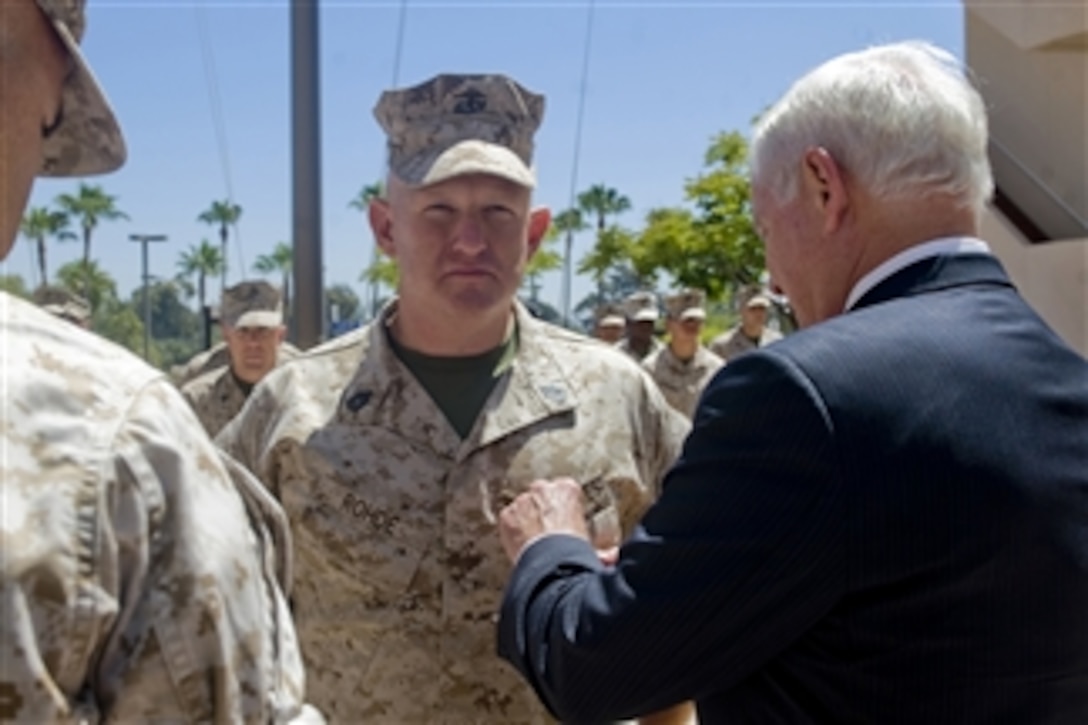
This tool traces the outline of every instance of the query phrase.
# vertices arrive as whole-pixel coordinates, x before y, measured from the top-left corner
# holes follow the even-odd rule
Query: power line
[[[228,203],[233,206],[235,202],[233,188],[228,145],[213,50],[208,34],[203,4],[194,4],[206,83],[209,96],[213,124]],[[244,278],[246,270],[242,240],[237,221],[233,221],[231,225],[242,276]]]
[[[595,1],[589,0],[581,77],[581,83],[578,106],[568,208],[573,209],[576,202],[578,166],[579,166],[582,132],[591,46]],[[563,290],[562,301],[564,323],[569,324],[571,308],[572,280],[572,263],[571,256],[573,237],[573,231],[568,228],[565,243]]]

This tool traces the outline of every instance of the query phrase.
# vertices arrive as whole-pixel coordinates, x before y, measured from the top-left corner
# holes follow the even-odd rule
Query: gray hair
[[[808,148],[823,147],[845,170],[879,198],[918,197],[936,193],[948,194],[979,216],[993,192],[992,174],[987,154],[988,125],[984,102],[952,54],[926,42],[912,41],[874,47],[834,58],[804,76],[757,122],[751,147],[750,162],[753,182],[765,185],[781,204],[797,195],[801,157]]]

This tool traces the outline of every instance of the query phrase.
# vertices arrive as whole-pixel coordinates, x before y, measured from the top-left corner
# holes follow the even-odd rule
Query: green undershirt
[[[518,347],[518,336],[516,327],[505,341],[497,347],[480,355],[456,357],[430,356],[402,346],[389,333],[388,338],[396,355],[420,382],[461,438],[467,438],[488,397],[500,378],[512,364]]]

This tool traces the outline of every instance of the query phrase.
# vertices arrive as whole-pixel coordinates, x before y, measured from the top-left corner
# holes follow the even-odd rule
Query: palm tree
[[[60,240],[68,240],[75,239],[76,235],[69,230],[70,218],[65,212],[44,207],[34,207],[29,210],[22,220],[21,233],[36,244],[41,285],[48,285],[49,281],[47,265],[47,257],[46,240],[51,237]]]
[[[596,215],[596,225],[598,233],[603,232],[606,227],[607,217],[614,216],[629,210],[631,206],[630,200],[625,196],[621,195],[616,189],[597,184],[578,195],[578,207],[583,213]]]
[[[285,312],[290,310],[290,281],[293,265],[293,251],[291,245],[281,241],[276,244],[271,254],[260,255],[254,263],[254,270],[263,274],[269,274],[280,273],[282,281],[282,293]]]
[[[383,182],[379,181],[372,184],[365,185],[360,191],[358,195],[349,202],[348,207],[361,211],[366,216],[372,200],[383,197],[384,193],[384,187]],[[370,311],[372,319],[377,313],[377,309],[381,277],[379,273],[370,276],[369,282],[370,290]],[[379,248],[375,237],[373,241],[371,260],[368,269],[377,271],[379,266]]]
[[[92,234],[100,221],[112,221],[130,218],[117,207],[117,197],[105,193],[101,186],[80,183],[76,195],[62,194],[57,197],[56,201],[61,210],[71,217],[78,220],[82,230],[83,248],[83,255],[82,259],[84,266],[90,266],[90,254]],[[83,295],[89,298],[90,290],[83,290]],[[89,271],[86,279],[91,280]]]
[[[188,251],[183,252],[178,262],[179,274],[181,278],[190,278],[195,276],[197,280],[197,291],[200,309],[204,310],[206,302],[206,280],[208,276],[220,274],[224,265],[224,260],[221,251],[205,239],[201,241],[200,245],[191,245]]]
[[[236,224],[242,213],[242,208],[229,200],[213,201],[210,207],[198,216],[198,221],[214,226],[218,226],[218,232],[220,237],[222,265],[219,271],[221,275],[221,288],[225,290],[227,286],[228,250],[228,240],[230,227]]]
[[[578,207],[586,214],[592,214],[596,216],[597,245],[606,244],[607,217],[618,215],[630,209],[632,204],[627,197],[620,194],[616,189],[601,184],[597,184],[578,195]],[[598,278],[598,293],[603,294],[601,278]]]
[[[564,270],[562,298],[561,302],[564,325],[569,322],[570,308],[572,260],[571,256],[572,250],[573,235],[586,229],[587,225],[585,221],[581,210],[577,208],[571,208],[557,214],[553,219],[551,228],[557,236],[564,235],[564,243],[563,264]]]

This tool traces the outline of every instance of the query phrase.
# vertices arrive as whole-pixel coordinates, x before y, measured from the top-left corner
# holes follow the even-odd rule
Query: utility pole
[[[317,0],[291,0],[291,42],[293,220],[293,273],[295,284],[293,327],[292,331],[295,344],[302,349],[308,349],[321,340],[323,331],[323,281],[321,203],[320,81],[319,64],[319,9]]]
[[[131,234],[129,237],[130,241],[141,243],[142,261],[142,288],[144,325],[143,344],[143,354],[145,361],[149,359],[149,348],[151,328],[151,322],[149,292],[148,242],[165,242],[168,236],[160,234],[155,235],[139,234]]]

